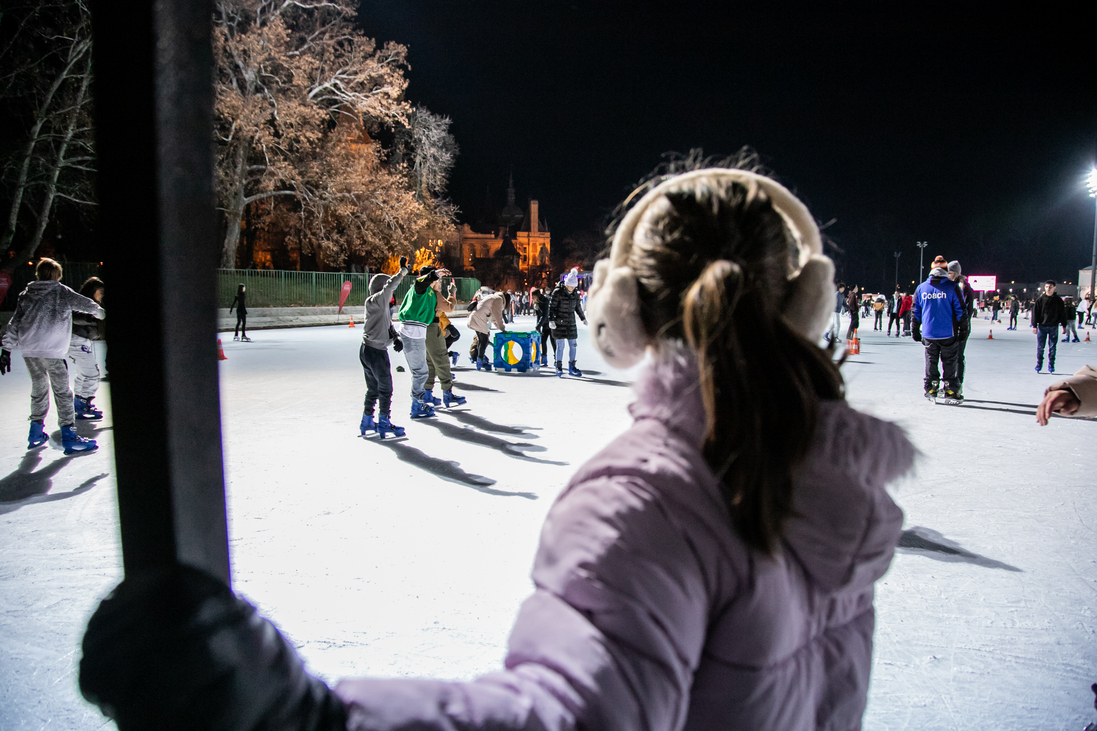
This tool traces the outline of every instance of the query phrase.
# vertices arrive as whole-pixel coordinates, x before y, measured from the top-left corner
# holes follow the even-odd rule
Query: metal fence
[[[240,283],[246,286],[248,307],[290,307],[337,306],[344,281],[350,281],[353,286],[346,301],[348,305],[361,305],[368,295],[368,283],[372,273],[318,272],[306,272],[275,270],[256,270],[218,269],[218,307],[229,308]],[[478,279],[458,278],[453,280],[457,285],[457,299],[463,301],[469,301],[481,285]],[[396,298],[399,303],[412,284],[410,277],[404,280],[397,289]]]
[[[302,272],[298,271],[219,269],[217,273],[218,289],[218,307],[227,308],[231,305],[239,284],[246,285],[248,307],[289,307],[338,306],[343,283],[350,280],[352,287],[346,303],[361,306],[368,294],[368,283],[372,273],[318,272]],[[63,264],[63,283],[76,290],[91,276],[99,276],[109,280],[101,271],[100,263],[68,262]],[[14,311],[17,298],[29,282],[35,279],[33,265],[23,265],[13,270],[11,286],[0,308],[4,311]],[[479,280],[472,278],[455,278],[458,301],[469,302],[480,287]],[[396,298],[399,303],[413,281],[408,276],[397,289]],[[110,298],[111,283],[107,281],[107,297]]]

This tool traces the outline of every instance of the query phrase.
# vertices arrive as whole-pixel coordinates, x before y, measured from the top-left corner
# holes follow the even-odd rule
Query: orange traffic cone
[[[227,358],[224,353],[222,345],[220,338],[217,339],[218,353],[218,361],[227,360]]]
[[[353,317],[351,317],[350,320],[348,328],[355,328]]]
[[[1086,336],[1085,342],[1091,342],[1090,333],[1091,332],[1087,331]]]
[[[855,328],[853,337],[849,341],[847,349],[848,354],[853,355],[858,355],[860,351],[860,341],[856,330]]]
[[[993,340],[994,338],[993,339],[992,328],[989,332],[987,340]]]

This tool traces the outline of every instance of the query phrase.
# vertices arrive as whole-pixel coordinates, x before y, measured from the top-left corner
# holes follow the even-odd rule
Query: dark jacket
[[[576,315],[585,322],[586,318],[581,306],[579,289],[569,292],[563,283],[557,285],[552,294],[549,306],[549,320],[557,323],[552,335],[557,339],[573,339],[577,337],[577,330]]]
[[[105,337],[104,320],[96,318],[86,313],[74,311],[72,315],[72,335],[92,340],[103,340]],[[94,300],[94,293],[103,286],[101,281],[96,278],[91,278],[81,288],[79,293],[83,296]]]
[[[246,290],[238,290],[238,291],[229,309],[230,315],[235,307],[239,315],[246,316],[247,312],[246,303]]]
[[[1065,326],[1067,321],[1064,302],[1057,294],[1042,294],[1036,299],[1031,316],[1031,328],[1039,325],[1050,326]]]

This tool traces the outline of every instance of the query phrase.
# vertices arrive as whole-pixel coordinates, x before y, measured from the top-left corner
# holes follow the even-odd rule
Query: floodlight
[[[1093,168],[1087,178],[1087,184],[1091,197],[1097,197],[1097,168]]]

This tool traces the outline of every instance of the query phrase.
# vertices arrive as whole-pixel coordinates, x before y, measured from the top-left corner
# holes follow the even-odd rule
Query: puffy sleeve
[[[1080,406],[1073,416],[1084,417],[1090,417],[1097,416],[1097,368],[1090,366],[1085,366],[1072,376],[1052,385],[1046,391],[1059,390],[1070,390],[1080,402]]]
[[[692,680],[704,645],[713,594],[694,538],[699,533],[639,477],[614,476],[597,478],[571,487],[551,510],[544,527],[533,571],[535,591],[522,605],[508,643],[505,670],[465,683],[412,680],[344,680],[335,689],[348,705],[350,730],[412,729],[680,729],[685,722]]]

